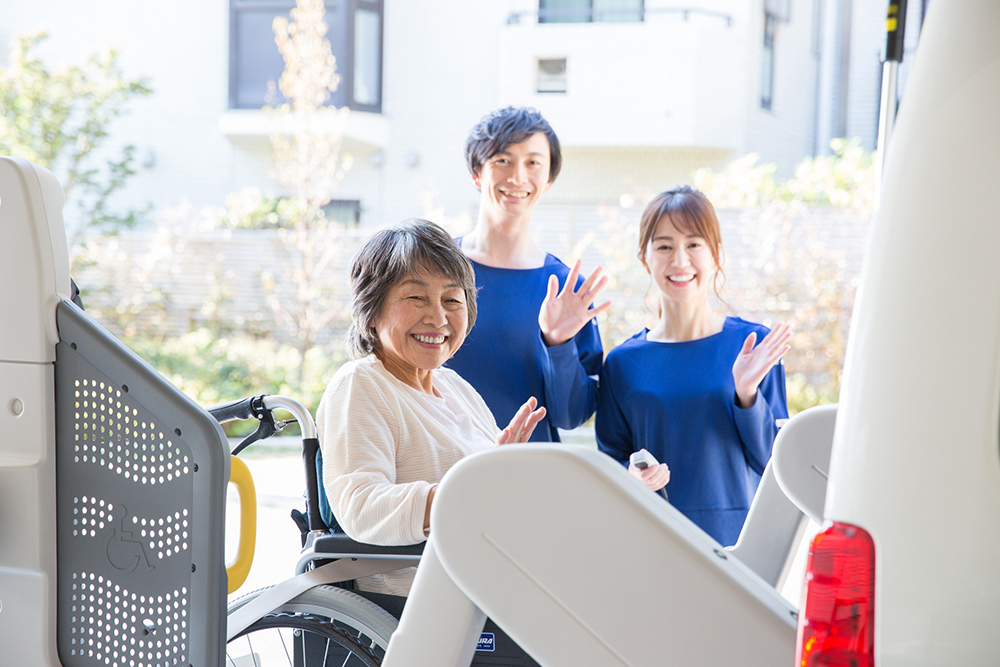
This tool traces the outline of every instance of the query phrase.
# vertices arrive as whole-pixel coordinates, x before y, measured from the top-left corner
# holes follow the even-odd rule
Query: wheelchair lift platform
[[[392,638],[384,664],[388,667],[468,666],[486,614],[538,661],[545,666],[614,665],[791,665],[798,613],[769,583],[668,504],[637,483],[621,466],[599,452],[581,447],[526,445],[510,445],[465,458],[450,471],[441,484],[432,509],[432,533],[398,629]]]

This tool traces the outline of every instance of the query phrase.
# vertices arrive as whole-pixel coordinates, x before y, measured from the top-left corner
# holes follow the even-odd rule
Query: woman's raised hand
[[[610,300],[592,309],[590,309],[600,291],[604,288],[608,280],[608,276],[601,276],[602,270],[600,266],[583,282],[578,290],[574,290],[581,265],[581,260],[576,260],[560,293],[558,286],[558,278],[554,275],[550,276],[546,295],[541,306],[538,319],[544,342],[549,347],[565,343],[579,332],[589,320],[610,307]]]
[[[759,384],[770,370],[791,347],[786,344],[791,336],[791,324],[779,323],[755,348],[756,332],[749,333],[732,368],[738,405],[745,409],[754,405]]]
[[[537,409],[537,400],[532,396],[516,413],[508,426],[499,433],[496,440],[498,445],[513,443],[527,442],[537,424],[546,415],[546,409],[542,407]]]

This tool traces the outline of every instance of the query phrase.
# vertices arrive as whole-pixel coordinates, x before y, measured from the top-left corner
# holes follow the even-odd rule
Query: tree
[[[316,343],[321,332],[344,318],[344,287],[323,279],[329,268],[337,266],[344,252],[344,228],[337,223],[327,219],[323,210],[351,165],[352,157],[340,154],[343,131],[349,110],[326,106],[340,82],[327,33],[323,0],[297,0],[297,6],[291,12],[291,21],[280,16],[274,20],[275,40],[286,64],[278,86],[286,101],[282,104],[266,109],[273,124],[271,139],[274,163],[273,176],[287,193],[283,203],[275,203],[274,210],[282,224],[278,232],[277,252],[287,258],[281,276],[267,273],[263,276],[269,304],[279,325],[294,339],[300,356],[299,383],[306,384],[308,371],[307,354]]]
[[[43,31],[30,36],[17,37],[12,41],[9,67],[0,69],[0,154],[22,157],[50,169],[60,178],[67,200],[74,199],[83,219],[82,227],[107,232],[134,225],[140,213],[137,209],[116,213],[108,209],[109,200],[135,172],[133,165],[135,146],[124,146],[119,157],[106,160],[103,167],[96,166],[94,153],[106,140],[110,123],[125,111],[127,102],[132,98],[151,94],[144,79],[126,79],[119,65],[116,52],[112,50],[89,56],[83,66],[68,66],[52,72],[31,51],[48,36]]]

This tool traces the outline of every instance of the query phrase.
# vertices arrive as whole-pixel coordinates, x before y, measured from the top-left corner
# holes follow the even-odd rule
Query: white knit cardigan
[[[423,523],[428,492],[458,460],[471,453],[493,447],[499,431],[491,412],[473,387],[448,368],[435,369],[432,382],[440,397],[423,393],[396,379],[373,355],[343,365],[326,388],[316,415],[323,456],[324,485],[331,509],[346,533],[357,541],[388,546],[414,544],[426,539]],[[406,596],[416,571],[412,567],[358,580],[359,589]]]

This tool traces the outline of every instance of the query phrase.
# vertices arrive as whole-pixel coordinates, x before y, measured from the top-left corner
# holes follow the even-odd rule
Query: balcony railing
[[[539,23],[588,23],[611,22],[645,22],[655,17],[673,15],[687,22],[693,16],[702,16],[721,21],[731,28],[733,19],[731,15],[716,11],[697,7],[619,8],[586,8],[546,8],[535,11],[511,12],[506,20],[508,25]]]

